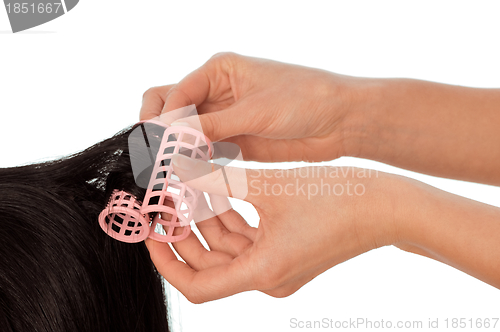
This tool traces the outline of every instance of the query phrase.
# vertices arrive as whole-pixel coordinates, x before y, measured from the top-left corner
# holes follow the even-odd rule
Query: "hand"
[[[462,87],[408,79],[355,78],[320,70],[222,52],[213,57],[204,65],[187,76],[177,85],[153,88],[145,93],[140,119],[149,119],[180,107],[196,103],[204,132],[213,140],[225,140],[240,145],[245,160],[266,161],[326,161],[342,156],[354,156],[378,161],[407,169],[432,175],[496,185],[500,185],[500,150],[495,145],[500,139],[498,106],[500,102],[500,89],[483,89]]]
[[[367,80],[344,76],[321,70],[267,60],[243,56],[232,53],[222,53],[214,56],[201,67],[187,76],[178,85],[150,88],[144,95],[140,118],[146,120],[175,109],[193,104],[197,107],[204,133],[213,141],[222,140],[239,144],[245,160],[273,162],[282,161],[320,161],[331,160],[346,154],[344,140],[349,133],[350,110],[362,96],[360,89]],[[189,118],[176,121],[189,123]]]
[[[275,297],[289,296],[315,277],[333,266],[369,250],[394,243],[404,243],[407,232],[403,223],[406,204],[400,204],[400,199],[412,200],[409,183],[400,177],[363,169],[319,166],[287,170],[246,170],[249,189],[246,197],[238,197],[253,204],[261,218],[258,228],[250,227],[238,213],[231,209],[217,216],[212,213],[212,218],[195,223],[211,249],[207,251],[193,232],[184,240],[172,245],[186,263],[179,261],[167,242],[161,243],[150,239],[146,241],[152,259],[158,271],[191,302],[198,303],[217,299],[248,290],[258,290]],[[172,158],[175,172],[188,186],[210,193],[211,203],[215,212],[230,203],[223,195],[226,191],[226,182],[219,172],[211,173],[211,164],[176,155]],[[211,211],[203,200],[196,209],[196,214],[205,216]],[[235,184],[240,179],[233,179],[234,170],[226,166],[225,170],[230,183]]]

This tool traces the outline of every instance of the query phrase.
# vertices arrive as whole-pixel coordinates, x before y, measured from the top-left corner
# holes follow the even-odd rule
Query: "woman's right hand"
[[[415,228],[408,218],[418,208],[412,204],[420,200],[419,192],[411,180],[380,172],[348,167],[343,168],[323,166],[283,170],[260,170],[224,167],[224,174],[220,169],[214,171],[213,164],[179,155],[174,155],[172,162],[175,173],[187,186],[210,194],[211,209],[202,194],[193,215],[197,228],[208,245],[209,251],[192,231],[185,240],[173,243],[174,252],[168,243],[163,243],[150,239],[146,240],[150,255],[159,273],[193,303],[206,302],[250,290],[258,290],[275,297],[289,296],[318,275],[334,266],[369,250],[396,243],[401,244],[413,243],[410,235],[414,233]],[[251,227],[239,213],[232,209],[228,199],[228,183],[231,188],[231,197],[245,200],[254,206],[260,217],[258,228]],[[181,234],[183,229],[177,228],[173,235]],[[178,260],[175,251],[184,261]]]
[[[141,111],[141,120],[146,120],[162,114],[168,115],[169,111],[193,104],[198,108],[199,118],[204,132],[213,142],[221,140],[238,144],[245,160],[269,162],[294,161],[328,161],[350,153],[346,149],[345,139],[351,132],[350,125],[354,120],[351,110],[361,104],[360,100],[364,98],[368,80],[335,74],[327,71],[244,56],[232,53],[221,53],[214,56],[202,66],[187,76],[176,85],[150,88],[144,95],[143,104]],[[189,124],[193,119],[186,118],[175,121]]]

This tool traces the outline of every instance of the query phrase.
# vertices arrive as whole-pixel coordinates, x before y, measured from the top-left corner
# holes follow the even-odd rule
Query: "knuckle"
[[[253,246],[253,242],[249,240],[244,243],[241,244],[235,248],[236,253],[238,256],[243,254],[244,253],[250,248]],[[238,237],[241,239],[243,237],[244,239],[244,236],[242,235]]]
[[[220,70],[227,71],[234,67],[237,61],[242,56],[233,52],[220,52],[215,54],[207,61],[207,66],[212,66],[217,68]]]
[[[218,250],[224,250],[225,245],[227,245],[227,237],[231,235],[231,231],[230,233],[226,228],[222,226],[218,226],[219,230],[217,238],[217,243],[216,245]]]
[[[246,222],[241,222],[241,223],[237,225],[237,230],[239,233],[244,234],[248,231],[247,230],[251,229],[251,226]],[[244,251],[245,251],[250,248],[249,247],[253,246],[253,242],[251,241],[243,247]]]
[[[295,292],[287,287],[279,287],[279,288],[269,291],[267,294],[273,297],[278,298],[284,298],[289,296],[293,294]]]
[[[199,268],[197,269],[205,269],[210,267],[210,262],[207,256],[207,251],[202,251],[200,255],[199,256],[198,260],[199,264]]]
[[[146,99],[156,94],[157,93],[157,89],[159,88],[156,87],[152,87],[148,89],[143,93],[143,99]]]
[[[224,60],[226,59],[235,57],[237,54],[233,52],[217,52],[219,53],[215,53],[210,59],[211,60]]]
[[[204,119],[203,126],[203,130],[206,136],[207,135],[212,141],[216,141],[218,139],[217,134],[220,130],[221,124],[221,119],[219,114],[216,114],[219,112],[215,112],[210,114]]]
[[[187,291],[184,295],[188,301],[194,304],[201,304],[205,302],[198,292],[195,292],[191,290],[189,291]]]
[[[176,86],[172,88],[169,94],[174,95],[176,95],[178,98],[180,95],[181,101],[182,99],[185,105],[189,105],[194,104],[191,98],[190,94],[189,94],[184,90],[180,88],[178,87],[180,86]]]

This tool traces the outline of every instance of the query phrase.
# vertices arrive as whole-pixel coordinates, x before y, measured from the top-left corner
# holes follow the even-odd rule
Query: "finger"
[[[175,85],[171,84],[173,85],[168,85],[155,87],[148,89],[143,95],[143,99],[141,108],[140,113],[140,120],[148,120],[160,115],[164,105],[168,91]]]
[[[208,251],[202,244],[194,232],[190,232],[187,238],[181,241],[175,242],[172,243],[173,247],[186,263],[195,270],[199,270],[218,265],[227,264],[235,257],[222,251]],[[205,199],[204,202],[199,199],[200,203],[198,202],[199,210],[209,210],[212,214],[211,218],[218,219],[210,209]],[[181,235],[184,231],[184,227],[175,227],[173,233],[174,236]],[[167,213],[162,213],[161,218],[165,220],[171,220],[171,214]],[[175,208],[174,202],[168,200],[164,203],[170,207]],[[199,214],[193,214],[195,218],[200,218]],[[168,230],[168,226],[163,226],[166,233]],[[204,211],[204,215],[209,217],[211,216]],[[224,229],[224,226],[219,222],[220,226]]]
[[[202,66],[188,75],[170,90],[167,96],[161,113],[164,114],[177,109],[192,105],[199,107],[206,102],[216,101],[220,104],[216,107],[217,111],[207,113],[194,117],[186,117],[182,119],[174,119],[176,123],[194,128],[201,124],[204,134],[214,141],[241,134],[252,134],[259,130],[262,117],[250,119],[249,111],[256,107],[253,102],[243,98],[239,99],[233,91],[234,85],[229,76],[230,72],[237,70],[235,64],[236,55],[228,55],[214,56]],[[232,97],[229,102],[225,93],[230,93]]]
[[[194,270],[186,264],[178,260],[168,243],[163,243],[150,239],[145,240],[150,256],[158,271],[168,282],[185,295],[188,300],[194,303],[200,303],[226,297],[241,292],[253,289],[252,278],[252,269],[247,268],[248,259],[248,255],[238,257],[233,260],[229,264],[221,265],[198,271]]]
[[[194,104],[199,105],[207,99],[210,91],[210,76],[214,76],[218,74],[210,68],[204,65],[186,76],[178,84],[173,87],[166,97],[165,103],[161,111],[162,114],[173,110]]]
[[[210,97],[211,92],[217,92],[222,86],[222,89],[230,88],[229,77],[229,73],[235,56],[214,56],[199,68],[194,71],[181,80],[168,94],[165,103],[162,113],[168,112],[173,110],[193,104],[199,106]],[[232,59],[229,61],[225,60]]]
[[[251,178],[260,177],[260,172],[257,170],[247,170],[242,168],[238,168],[226,166],[223,167],[219,165],[189,158],[183,155],[175,154],[172,158],[173,167],[176,175],[187,185],[194,188],[205,192],[228,197],[232,197],[248,201],[253,204],[255,200],[256,195],[249,195],[248,181],[247,178]]]
[[[223,252],[217,251],[208,251],[202,244],[194,232],[190,232],[187,238],[181,241],[172,243],[173,246],[176,251],[188,265],[197,271],[219,265],[228,264],[233,260],[233,256]],[[175,229],[174,233],[174,234],[179,230]]]
[[[223,243],[224,235],[228,234],[229,232],[209,206],[202,192],[198,198],[197,205],[193,214],[196,225],[211,250],[215,250],[227,252],[232,250],[227,250],[227,243]]]
[[[206,241],[211,251],[218,251],[226,253],[234,257],[240,255],[248,249],[253,243],[246,237],[240,234],[230,232],[223,224],[219,218],[214,213],[213,217],[199,221],[197,221],[196,226]],[[201,209],[209,209],[209,208],[204,195],[201,195],[198,202],[196,210]]]
[[[229,232],[241,234],[246,237],[254,243],[257,232],[257,229],[250,226],[242,216],[236,211],[232,207],[227,197],[211,194],[209,194],[211,204],[213,208],[215,213],[218,215],[219,219]]]
[[[185,126],[197,129],[201,125],[204,134],[213,141],[219,141],[230,137],[247,134],[255,134],[259,129],[260,125],[260,121],[251,116],[248,111],[252,108],[248,105],[249,101],[243,99],[222,110],[184,118],[178,119],[172,122],[172,125]],[[186,102],[190,101],[186,96]]]

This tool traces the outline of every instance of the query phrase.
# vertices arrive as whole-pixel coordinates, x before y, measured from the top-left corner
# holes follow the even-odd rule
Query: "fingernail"
[[[195,161],[192,159],[183,155],[178,154],[174,154],[172,157],[172,161],[175,167],[177,167],[184,170],[191,170],[193,169],[195,165]]]
[[[171,126],[179,126],[190,127],[190,125],[186,122],[181,122],[175,121],[171,123]]]

